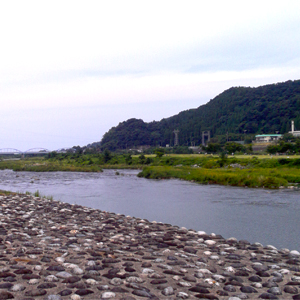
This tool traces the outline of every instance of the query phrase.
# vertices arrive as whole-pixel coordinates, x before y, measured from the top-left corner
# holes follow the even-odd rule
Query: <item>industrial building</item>
[[[263,134],[261,135],[256,135],[255,138],[255,142],[258,143],[266,143],[278,141],[282,136],[281,134]]]

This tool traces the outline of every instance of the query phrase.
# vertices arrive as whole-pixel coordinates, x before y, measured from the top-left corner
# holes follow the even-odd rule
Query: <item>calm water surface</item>
[[[119,170],[120,176],[115,175],[116,170],[106,170],[102,173],[82,173],[60,172],[47,173],[17,172],[6,170],[0,172],[0,189],[21,192],[34,192],[38,190],[42,195],[51,196],[55,199],[74,204],[74,203],[104,210],[162,222],[217,234],[221,234],[224,238],[234,237],[252,242],[260,242],[265,245],[271,244],[279,248],[286,248],[300,250],[300,240],[299,236],[300,222],[300,192],[289,190],[274,190],[238,188],[213,185],[203,185],[177,180],[150,180],[136,177],[138,170]]]

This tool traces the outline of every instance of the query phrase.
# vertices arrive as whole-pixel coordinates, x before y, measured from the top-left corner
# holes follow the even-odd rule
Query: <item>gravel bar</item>
[[[47,300],[112,299],[136,300],[141,299],[227,299],[231,300],[248,299],[300,299],[300,254],[297,250],[277,249],[271,245],[264,246],[259,243],[251,244],[247,241],[234,238],[225,239],[220,235],[212,234],[132,217],[28,195],[15,194],[0,196],[0,299],[43,299]]]

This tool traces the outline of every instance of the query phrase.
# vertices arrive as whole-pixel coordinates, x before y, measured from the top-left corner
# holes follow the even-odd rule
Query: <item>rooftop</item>
[[[255,137],[280,137],[283,135],[281,134],[264,134],[260,135],[256,135]]]

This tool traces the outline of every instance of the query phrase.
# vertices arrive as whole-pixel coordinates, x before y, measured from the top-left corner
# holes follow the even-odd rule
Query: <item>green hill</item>
[[[138,146],[147,145],[153,146],[170,144],[174,145],[174,130],[179,129],[179,144],[189,146],[192,144],[201,145],[202,131],[210,130],[212,137],[225,136],[227,132],[232,136],[240,136],[244,134],[274,133],[278,132],[283,134],[290,130],[290,124],[291,120],[295,120],[295,127],[300,129],[300,80],[296,80],[262,86],[256,88],[246,87],[233,87],[224,91],[206,104],[194,109],[183,111],[176,115],[162,120],[158,122],[153,122],[147,123],[140,119],[130,119],[121,123],[117,126],[110,129],[103,137],[101,141],[101,148],[111,150],[131,148]]]

